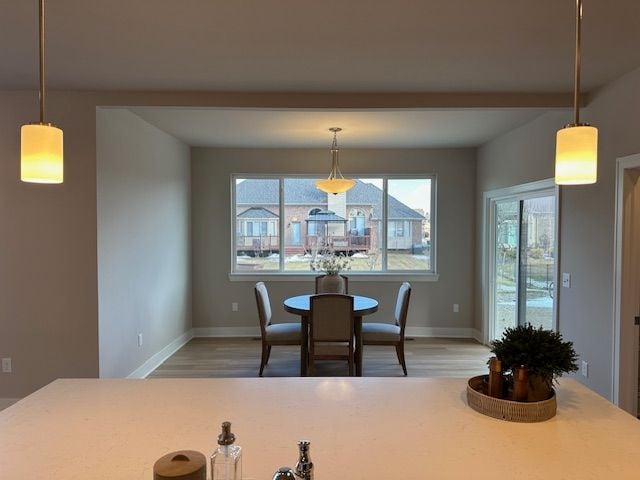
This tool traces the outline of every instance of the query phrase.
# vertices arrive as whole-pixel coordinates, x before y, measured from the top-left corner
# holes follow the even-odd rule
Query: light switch
[[[562,275],[562,286],[565,288],[571,288],[571,274],[569,273],[564,272]]]

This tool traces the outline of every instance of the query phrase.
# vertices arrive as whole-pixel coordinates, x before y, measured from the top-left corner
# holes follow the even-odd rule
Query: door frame
[[[555,229],[554,250],[555,254],[554,271],[554,298],[553,327],[556,331],[558,327],[559,283],[560,245],[560,188],[555,183],[554,178],[542,180],[484,192],[483,191],[482,234],[482,339],[484,344],[489,344],[493,325],[493,321],[491,313],[494,306],[493,283],[495,264],[495,228],[491,228],[495,221],[495,203],[514,197],[536,197],[542,192],[554,189],[556,199],[555,208]]]
[[[623,238],[624,216],[624,178],[626,170],[640,168],[640,154],[629,155],[616,159],[616,197],[615,220],[615,235],[614,240],[615,256],[613,285],[614,295],[613,350],[611,397],[614,404],[637,415],[638,411],[637,398],[632,405],[626,405],[625,398],[628,386],[621,384],[620,380],[624,373],[628,373],[628,368],[632,368],[636,371],[635,378],[637,378],[637,362],[632,366],[626,366],[622,360],[621,336],[622,282]]]

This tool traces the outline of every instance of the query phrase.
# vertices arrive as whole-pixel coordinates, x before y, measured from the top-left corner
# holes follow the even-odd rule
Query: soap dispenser
[[[224,422],[222,425],[222,432],[218,437],[218,447],[211,456],[211,470],[212,480],[241,480],[242,476],[241,461],[241,447],[234,444],[235,440],[235,436],[231,431],[231,422]]]

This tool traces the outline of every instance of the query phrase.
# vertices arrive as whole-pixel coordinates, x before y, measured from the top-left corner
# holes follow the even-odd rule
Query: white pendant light
[[[591,184],[597,182],[597,163],[598,133],[597,128],[585,123],[580,123],[579,114],[581,50],[582,0],[576,0],[576,29],[575,62],[574,105],[574,123],[569,124],[557,132],[556,145],[555,183],[561,185],[570,185]]]
[[[344,178],[339,167],[339,151],[337,145],[337,132],[340,132],[342,129],[338,127],[333,127],[329,129],[334,135],[331,149],[332,155],[332,168],[328,178],[326,179],[315,181],[316,188],[327,193],[336,194],[345,192],[351,189],[356,184],[355,180]]]
[[[44,41],[44,0],[39,0],[39,70],[40,74],[39,89],[40,117],[39,122],[27,124],[21,127],[21,178],[22,182],[39,183],[49,183],[54,184],[63,182],[63,133],[61,129],[45,121]]]

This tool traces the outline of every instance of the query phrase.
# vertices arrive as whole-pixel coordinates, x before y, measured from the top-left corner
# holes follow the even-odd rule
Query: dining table
[[[283,306],[285,311],[301,317],[302,340],[301,345],[300,368],[301,376],[307,376],[308,372],[309,350],[309,333],[310,315],[311,311],[310,304],[312,294],[291,297],[284,300]],[[362,317],[368,315],[375,313],[378,309],[378,301],[369,297],[357,295],[351,295],[354,300],[354,324],[355,352],[356,376],[362,376],[362,340],[361,336],[362,328]]]

